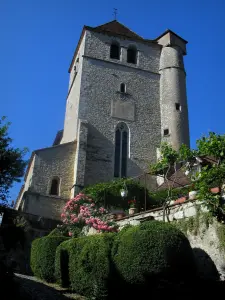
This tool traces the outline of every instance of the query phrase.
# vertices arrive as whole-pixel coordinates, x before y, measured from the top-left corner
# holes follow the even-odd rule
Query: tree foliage
[[[169,182],[168,178],[172,173],[176,174],[177,166],[182,164],[184,171],[190,171],[189,175],[194,187],[194,189],[198,191],[198,199],[202,200],[210,212],[220,221],[225,220],[225,205],[221,194],[214,194],[211,190],[212,187],[222,187],[225,183],[225,135],[221,135],[211,132],[207,135],[196,141],[197,149],[191,150],[186,145],[182,145],[178,151],[174,150],[171,145],[164,143],[161,145],[160,152],[161,156],[157,163],[150,166],[150,170],[152,173],[161,175],[168,183],[168,195],[166,200],[170,199],[173,187],[173,185]],[[212,163],[204,165],[202,165],[200,172],[193,172],[196,162],[200,161],[206,157],[212,158]],[[174,178],[176,178],[175,174]]]
[[[8,131],[10,123],[6,121],[6,117],[2,117],[0,120],[0,204],[7,204],[7,201],[9,190],[12,186],[13,182],[20,182],[20,178],[23,176],[26,164],[26,161],[23,159],[28,150],[25,148],[21,150],[12,146],[12,139],[8,136]]]

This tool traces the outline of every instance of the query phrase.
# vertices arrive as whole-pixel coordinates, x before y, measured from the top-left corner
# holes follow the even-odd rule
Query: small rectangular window
[[[169,129],[164,129],[164,136],[168,136],[169,134]]]
[[[181,111],[181,105],[179,103],[175,103],[176,110]]]

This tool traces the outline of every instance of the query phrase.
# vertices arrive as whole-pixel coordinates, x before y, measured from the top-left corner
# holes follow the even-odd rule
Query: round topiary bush
[[[111,233],[96,235],[86,237],[76,238],[71,239],[68,243],[64,243],[62,247],[65,252],[65,245],[69,256],[69,278],[72,289],[78,293],[85,296],[89,297],[93,297],[96,299],[102,299],[107,297],[108,291],[108,286],[111,274],[111,250],[115,234]],[[59,259],[58,255],[56,259]]]
[[[66,237],[48,236],[47,236],[35,240],[32,242],[31,255],[31,268],[35,276],[47,281],[48,282],[54,282],[55,280],[54,274],[55,270],[55,260],[56,248],[64,241],[70,239]]]
[[[155,221],[149,221],[138,226],[127,228],[119,233],[115,239],[112,254],[114,263],[117,270],[120,285],[131,285],[133,289],[136,286],[147,286],[149,289],[150,284],[154,289],[154,282],[162,280],[178,280],[194,276],[196,268],[193,253],[188,240],[182,232],[172,225],[167,223]]]

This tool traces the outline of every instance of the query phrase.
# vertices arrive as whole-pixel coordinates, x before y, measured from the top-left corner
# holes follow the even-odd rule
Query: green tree
[[[6,117],[2,117],[0,120],[0,205],[7,205],[8,199],[9,190],[12,186],[14,182],[20,182],[20,179],[24,174],[25,167],[27,162],[23,159],[28,150],[27,147],[21,150],[12,146],[12,140],[8,134],[8,130],[11,123],[6,121]]]
[[[178,151],[174,150],[171,145],[164,143],[161,145],[160,152],[161,156],[157,163],[150,166],[151,173],[163,176],[168,185],[168,195],[165,200],[164,209],[172,198],[173,183],[168,180],[168,178],[172,173],[176,173],[178,165],[182,162],[184,170],[190,171],[190,177],[196,190],[198,190],[198,199],[202,200],[205,205],[212,214],[212,215],[216,216],[219,221],[225,221],[225,206],[224,201],[220,194],[215,194],[211,192],[211,187],[222,187],[225,183],[225,135],[220,135],[213,132],[209,132],[208,136],[204,136],[196,142],[197,148],[198,149],[192,150],[183,144]],[[198,158],[204,157],[205,156],[213,158],[212,163],[206,165],[201,168],[201,172],[193,175],[192,171]],[[176,180],[176,175],[174,177]]]

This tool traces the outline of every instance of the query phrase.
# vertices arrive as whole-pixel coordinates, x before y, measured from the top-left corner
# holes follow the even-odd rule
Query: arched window
[[[120,47],[119,43],[115,42],[114,41],[111,45],[110,50],[110,58],[114,59],[118,59],[119,61],[120,57]]]
[[[128,149],[128,138],[129,140],[128,132],[128,128],[126,124],[122,122],[117,125],[115,135],[115,150],[114,169],[114,177],[126,177],[127,173],[127,169]]]
[[[59,193],[59,187],[60,181],[58,177],[54,177],[51,182],[50,191],[50,195],[57,195],[58,197]]]
[[[121,83],[120,88],[120,92],[122,93],[126,93],[126,85],[123,83]]]
[[[137,50],[135,46],[129,46],[127,52],[127,62],[130,63],[136,64],[137,62]]]

